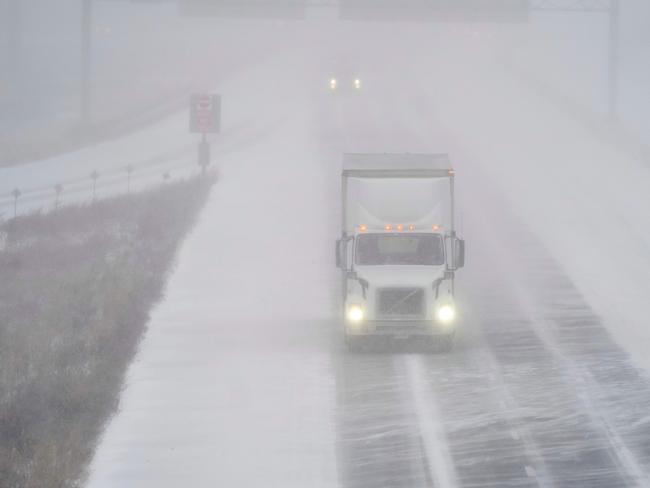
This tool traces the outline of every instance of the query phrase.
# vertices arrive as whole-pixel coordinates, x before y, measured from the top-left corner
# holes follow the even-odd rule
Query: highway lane
[[[469,245],[468,269],[460,272],[459,286],[464,312],[457,349],[449,355],[424,356],[399,344],[381,353],[341,360],[347,366],[338,372],[337,385],[343,393],[342,418],[339,436],[344,447],[345,486],[447,486],[450,478],[447,472],[440,481],[440,471],[452,472],[453,483],[464,486],[648,486],[648,469],[645,407],[650,404],[650,382],[613,340],[603,323],[525,222],[514,213],[484,170],[460,159],[459,174],[469,176],[469,181],[460,179],[465,232]],[[375,103],[363,110],[363,99],[354,99],[346,108],[336,107],[331,113],[341,129],[339,146],[349,148],[359,145],[424,147],[442,139],[447,129],[441,121],[419,120],[417,114],[404,114],[404,105],[383,106]],[[430,390],[426,412],[441,416],[435,421],[444,425],[443,435],[437,432],[421,443],[447,444],[448,462],[431,471],[431,454],[417,448],[418,438],[427,430],[413,402],[413,383],[426,383]],[[377,371],[385,378],[383,383],[376,378]],[[413,362],[421,364],[418,368],[408,368]],[[427,126],[426,139],[419,137]]]
[[[342,419],[339,426],[345,460],[338,463],[347,470],[347,486],[426,486],[422,465],[430,465],[428,453],[417,449],[417,441],[424,431],[421,418],[413,408],[413,375],[431,389],[428,400],[434,404],[445,433],[421,442],[446,443],[452,464],[442,469],[452,470],[459,486],[645,486],[647,482],[647,419],[644,406],[649,404],[650,384],[620,351],[566,278],[547,258],[534,274],[565,283],[560,299],[542,309],[546,315],[556,314],[555,305],[570,303],[571,314],[557,317],[554,326],[562,335],[571,337],[570,346],[579,350],[567,361],[559,345],[540,334],[539,316],[531,315],[521,291],[521,275],[500,277],[480,266],[459,281],[465,291],[461,300],[466,309],[457,349],[449,354],[429,356],[406,351],[401,347],[364,355],[343,356],[344,369],[337,375],[337,389],[344,394],[339,402]],[[530,289],[530,273],[524,277],[524,292],[532,299],[544,296],[539,289]],[[473,253],[475,258],[495,262],[494,250]],[[588,370],[594,368],[608,384],[598,386]],[[471,242],[489,242],[489,238],[476,232]],[[412,360],[421,364],[414,372],[405,366]],[[539,260],[544,251],[527,243]]]
[[[424,352],[417,344],[396,342],[380,348],[373,348],[369,354],[350,355],[342,351],[337,368],[339,462],[344,486],[362,487],[381,486],[537,486],[537,480],[529,475],[539,463],[539,456],[532,453],[531,444],[504,404],[504,386],[495,373],[494,359],[487,360],[491,353],[471,312],[471,301],[465,298],[462,304],[467,306],[456,349],[452,354],[434,355]],[[331,118],[323,132],[323,149],[335,147],[347,150],[407,150],[434,151],[445,144],[440,132],[427,132],[427,139],[420,138],[411,114],[405,113],[403,100],[381,105],[373,103],[374,98],[333,99],[319,119]],[[464,278],[465,271],[460,271],[459,288],[482,286],[488,289],[493,284]],[[475,247],[471,252],[472,262],[492,262],[493,257]],[[332,136],[330,124],[341,128],[337,138]],[[482,242],[482,235],[471,236],[470,242]],[[339,156],[332,151],[331,158]]]
[[[613,341],[603,323],[526,221],[503,194],[500,161],[491,159],[493,173],[473,158],[468,134],[441,117],[439,95],[411,59],[405,58],[389,67],[365,67],[370,80],[381,78],[405,89],[385,97],[371,84],[366,93],[338,96],[326,92],[327,75],[315,53],[329,53],[316,35],[303,48],[277,55],[239,77],[231,92],[248,138],[220,158],[221,179],[200,223],[181,253],[164,302],[153,313],[150,331],[130,372],[119,414],[108,428],[91,469],[90,487],[208,485],[248,486],[439,487],[462,486],[619,487],[646,486],[649,467],[646,412],[650,393],[648,379]],[[342,151],[443,151],[450,152],[457,168],[464,235],[468,243],[468,261],[458,280],[463,313],[456,350],[448,354],[428,354],[403,344],[359,354],[347,353],[340,337],[338,277],[331,246],[338,233],[340,156]],[[498,124],[484,130],[499,145],[507,138]],[[274,89],[272,100],[258,90],[260,78]],[[305,66],[314,74],[305,79]]]
[[[318,160],[318,152],[311,146],[309,118],[310,108],[292,105],[288,113],[284,111],[291,96],[305,89],[300,83],[291,82],[287,66],[294,64],[295,53],[280,54],[255,67],[222,92],[239,118],[226,122],[226,132],[235,125],[250,138],[218,156],[219,180],[197,226],[181,250],[163,302],[153,311],[149,331],[129,372],[118,415],[109,424],[89,472],[88,487],[267,486],[336,486],[337,472],[333,436],[334,389],[329,350],[332,332],[329,313],[335,271],[331,265],[331,241],[323,238],[329,218]],[[275,88],[276,100],[269,101],[266,93],[257,89],[262,78],[268,87]]]

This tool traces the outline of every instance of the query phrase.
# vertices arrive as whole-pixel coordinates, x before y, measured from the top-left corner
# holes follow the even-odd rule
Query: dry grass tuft
[[[50,214],[21,217],[0,226],[0,361],[0,487],[5,488],[53,488],[78,486],[104,424],[116,407],[124,374],[145,329],[150,309],[160,298],[177,249],[206,199],[213,180],[199,178],[171,184],[143,194],[119,197],[89,205],[63,208]]]

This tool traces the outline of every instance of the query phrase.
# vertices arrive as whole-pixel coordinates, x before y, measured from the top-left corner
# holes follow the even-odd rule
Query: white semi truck
[[[398,338],[412,338],[439,346],[443,350],[451,349],[457,325],[457,312],[454,297],[454,273],[464,265],[465,242],[456,235],[454,211],[454,173],[447,155],[440,154],[345,154],[343,158],[342,183],[342,236],[336,243],[336,262],[342,273],[342,292],[344,333],[349,349],[358,350],[368,339],[379,336]]]

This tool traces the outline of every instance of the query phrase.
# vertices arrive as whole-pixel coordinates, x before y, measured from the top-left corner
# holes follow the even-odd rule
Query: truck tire
[[[362,351],[364,343],[363,341],[364,337],[348,335],[346,333],[345,339],[346,345],[348,352],[353,353],[357,353]]]
[[[449,335],[442,336],[438,338],[438,342],[437,347],[438,351],[442,353],[448,353],[452,351],[454,344],[454,334],[447,334]]]

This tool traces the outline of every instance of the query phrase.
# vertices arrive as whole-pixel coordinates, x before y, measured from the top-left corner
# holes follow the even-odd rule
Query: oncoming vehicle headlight
[[[438,308],[436,314],[437,319],[442,323],[446,324],[450,323],[455,319],[456,315],[456,311],[453,305],[445,304]]]
[[[364,317],[364,311],[362,307],[358,305],[350,305],[347,310],[347,318],[350,322],[354,323],[358,323],[362,321]]]
[[[329,86],[331,90],[336,90],[337,86],[337,79],[335,78],[331,78],[329,82]]]
[[[358,90],[361,89],[361,81],[359,78],[355,78],[353,81],[353,84],[354,88]]]

